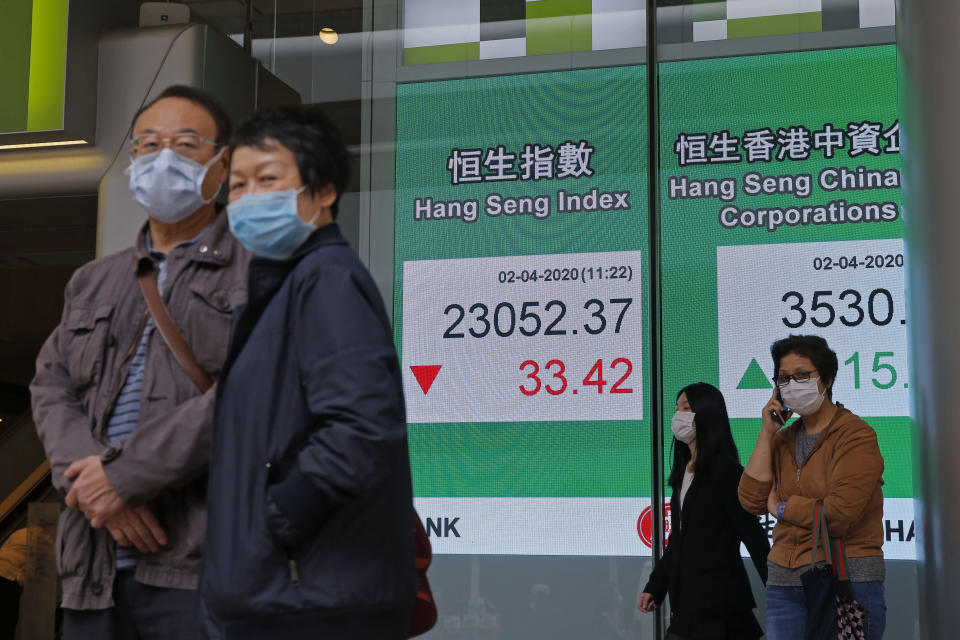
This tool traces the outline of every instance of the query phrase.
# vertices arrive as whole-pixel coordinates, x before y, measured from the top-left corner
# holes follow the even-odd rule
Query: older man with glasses
[[[217,378],[226,357],[232,310],[245,303],[248,254],[230,232],[226,218],[214,200],[228,174],[226,144],[231,132],[230,120],[214,99],[197,89],[174,85],[142,109],[134,118],[129,170],[131,195],[150,215],[131,248],[80,267],[67,285],[62,320],[41,350],[31,388],[36,425],[50,462],[52,483],[65,496],[67,507],[60,519],[57,548],[66,640],[201,638],[196,594],[205,529],[205,493],[214,393],[210,386]],[[161,317],[155,322],[156,303],[150,310],[144,298],[153,287],[196,367],[184,366],[183,348],[170,347]]]

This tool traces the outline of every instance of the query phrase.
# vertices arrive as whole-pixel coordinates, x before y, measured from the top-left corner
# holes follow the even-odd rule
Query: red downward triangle
[[[428,393],[440,370],[443,365],[430,365],[426,366],[409,366],[415,376],[424,394]]]

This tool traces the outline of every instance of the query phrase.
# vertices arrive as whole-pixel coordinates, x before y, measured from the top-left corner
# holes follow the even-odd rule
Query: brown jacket
[[[152,330],[148,342],[138,428],[122,443],[110,444],[105,435],[107,422],[146,322],[146,307],[134,276],[138,260],[149,260],[144,226],[135,247],[84,265],[74,274],[66,288],[62,320],[40,351],[31,390],[35,423],[51,464],[51,482],[64,495],[72,484],[62,476],[71,462],[89,455],[101,455],[107,477],[127,505],[150,504],[168,535],[168,545],[156,554],[141,555],[135,574],[137,581],[158,587],[197,588],[205,525],[206,474],[210,445],[214,388],[202,395],[176,362],[160,335]],[[195,243],[180,245],[169,252],[164,300],[172,317],[205,370],[216,379],[226,356],[233,309],[245,303],[248,254],[229,231],[225,212],[221,213]],[[105,529],[93,530],[81,512],[67,508],[60,516],[56,550],[65,608],[100,609],[113,606],[112,587],[115,570],[115,542]]]
[[[882,556],[883,530],[883,514],[882,477],[884,466],[875,431],[859,417],[839,405],[839,409],[799,471],[795,461],[795,441],[802,427],[802,418],[774,435],[772,447],[773,482],[760,482],[744,472],[739,487],[740,502],[746,511],[756,514],[766,514],[769,494],[775,482],[779,501],[785,501],[784,518],[774,527],[774,542],[768,559],[775,564],[794,569],[811,562],[813,511],[816,501],[822,499],[830,536],[844,538],[847,557]]]

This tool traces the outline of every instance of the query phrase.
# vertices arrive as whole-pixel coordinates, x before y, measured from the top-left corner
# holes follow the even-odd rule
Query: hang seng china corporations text
[[[899,168],[868,168],[864,162],[866,158],[900,154],[900,121],[887,126],[880,122],[850,122],[844,129],[828,123],[815,132],[802,125],[780,128],[776,131],[766,128],[747,131],[736,137],[728,131],[705,133],[680,133],[673,147],[681,168],[690,167],[690,174],[697,173],[696,167],[719,165],[746,164],[751,168],[740,177],[703,178],[679,175],[669,177],[664,196],[671,200],[719,199],[723,204],[718,212],[718,222],[723,229],[763,228],[772,233],[782,227],[892,222],[900,218],[900,208],[895,198],[852,202],[857,192],[892,190],[898,196],[902,181]],[[791,196],[802,202],[785,206],[741,207],[734,203],[741,195],[750,197],[767,196]],[[786,163],[807,161],[820,157],[831,164],[814,172],[784,172],[773,169]],[[816,187],[826,195],[825,201],[808,202]]]

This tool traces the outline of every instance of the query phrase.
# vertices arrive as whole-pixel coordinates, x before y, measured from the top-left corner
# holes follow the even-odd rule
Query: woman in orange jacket
[[[778,518],[768,564],[766,631],[768,640],[804,640],[806,615],[801,575],[810,569],[814,504],[822,499],[830,535],[845,539],[848,573],[854,597],[867,611],[866,640],[880,640],[884,631],[886,612],[884,593],[882,460],[875,431],[864,421],[832,399],[832,388],[838,369],[838,358],[822,337],[792,335],[771,345],[776,389],[762,411],[762,429],[739,484],[739,498],[745,510],[757,514],[768,512]],[[801,417],[785,428],[781,428],[794,413]]]

